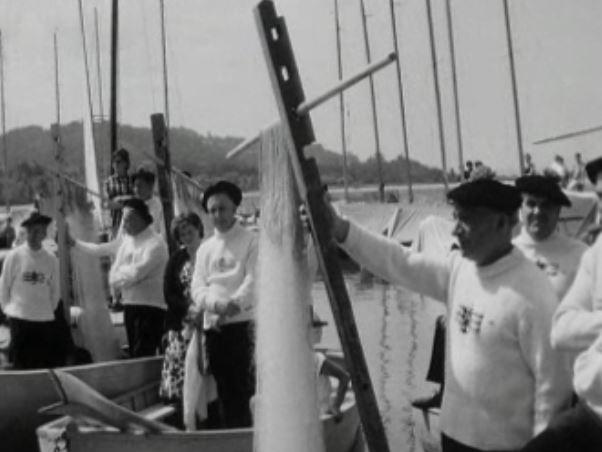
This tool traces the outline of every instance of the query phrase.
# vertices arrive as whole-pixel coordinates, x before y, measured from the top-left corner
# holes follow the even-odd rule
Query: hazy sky
[[[252,14],[256,0],[165,0],[168,41],[170,112],[172,126],[183,126],[203,132],[250,137],[277,118],[276,110]],[[602,4],[599,0],[510,0],[525,150],[532,153],[539,168],[546,164],[559,152],[571,163],[573,153],[581,150],[587,159],[602,153],[602,132],[554,144],[535,146],[533,140],[602,124],[602,59],[600,55]],[[82,118],[84,102],[83,62],[77,0],[0,0],[0,26],[6,60],[5,71],[7,128],[36,124],[46,127],[55,120],[54,74],[51,35],[56,29],[59,41],[61,112],[63,122]],[[501,172],[517,171],[517,153],[502,0],[451,0],[456,48],[460,106],[465,159],[481,159]],[[149,126],[149,114],[163,110],[159,9],[159,0],[120,0],[120,119],[123,123]],[[426,15],[425,0],[399,0],[395,3],[401,51],[411,157],[427,164],[441,166]],[[311,98],[337,81],[334,23],[334,0],[277,0],[277,9],[286,19],[307,96]],[[395,69],[392,65],[375,76],[382,153],[389,159],[403,153]],[[444,0],[432,0],[443,104],[448,167],[457,166],[457,150]],[[104,113],[108,113],[110,21],[110,0],[83,0],[96,115],[100,113],[94,32],[94,7],[99,11],[101,71]],[[367,81],[346,92],[346,110],[349,121],[348,148],[363,159],[375,151]],[[340,0],[344,70],[347,76],[365,66],[359,0]],[[388,0],[366,0],[372,57],[379,60],[393,49]],[[311,113],[318,141],[335,150],[341,150],[337,100],[332,101]]]

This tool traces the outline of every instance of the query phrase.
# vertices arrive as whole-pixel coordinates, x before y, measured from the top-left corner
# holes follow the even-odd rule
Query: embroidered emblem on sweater
[[[457,310],[455,318],[459,325],[462,333],[468,333],[472,331],[476,334],[480,334],[484,314],[476,311],[472,308],[464,305],[460,305]]]
[[[23,275],[23,280],[24,282],[28,282],[34,285],[39,284],[44,284],[46,280],[45,275],[41,272],[32,271],[30,272],[24,272]]]
[[[233,259],[229,259],[225,257],[220,257],[217,263],[218,271],[222,272],[233,269],[236,265],[236,263]]]
[[[552,263],[544,261],[538,258],[535,262],[536,266],[540,269],[544,271],[547,275],[554,276],[558,274],[560,269],[560,267],[558,263]]]

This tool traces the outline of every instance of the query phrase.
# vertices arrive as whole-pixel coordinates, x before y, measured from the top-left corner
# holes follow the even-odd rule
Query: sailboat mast
[[[165,122],[166,130],[166,137],[168,140],[169,134],[170,121],[169,110],[168,87],[168,81],[166,41],[165,14],[164,0],[159,0],[160,8],[161,30],[162,54],[163,76],[164,105]]]
[[[453,93],[453,97],[455,110],[456,130],[460,175],[462,175],[464,170],[463,141],[462,137],[461,120],[459,105],[457,77],[456,67],[455,44],[453,28],[453,21],[451,7],[451,0],[446,0],[446,13],[448,29],[448,38],[450,50],[451,70]]]
[[[519,166],[520,174],[523,174],[524,170],[524,163],[523,146],[521,122],[520,109],[518,94],[513,46],[512,32],[508,2],[507,0],[503,0],[504,13],[505,21],[507,44],[509,56],[509,64],[511,79],[516,130],[517,146],[519,157]]]
[[[5,105],[4,70],[4,61],[5,63],[2,39],[2,35],[0,30],[0,102],[2,113],[2,135],[3,157],[4,169],[3,186],[3,190],[7,215],[10,214],[10,203],[8,189],[8,152],[6,128],[6,110]]]
[[[433,76],[437,114],[438,126],[438,133],[441,155],[443,181],[445,189],[448,192],[448,182],[446,158],[445,140],[444,136],[442,112],[440,88],[439,81],[436,49],[435,42],[432,11],[431,4],[431,0],[426,0],[426,6],[429,35],[431,55],[433,70]]]
[[[65,317],[69,317],[71,302],[71,292],[69,272],[70,262],[69,248],[67,244],[67,234],[65,218],[65,202],[63,190],[63,183],[60,176],[63,165],[62,147],[60,135],[60,128],[61,120],[60,109],[59,65],[57,33],[55,31],[53,35],[54,53],[55,100],[56,110],[56,123],[51,127],[53,139],[55,143],[55,160],[56,170],[55,183],[56,211],[55,218],[57,229],[57,242],[59,253],[59,264],[60,294],[64,304]]]
[[[394,0],[389,0],[389,4],[391,19],[393,43],[395,52],[397,56],[395,60],[398,88],[402,136],[406,162],[406,175],[408,190],[408,198],[410,203],[412,203],[414,198],[413,195],[412,180],[407,130],[405,106],[404,94],[400,61],[401,57],[399,50],[396,19],[395,13]]]
[[[90,119],[93,124],[93,112],[91,91],[90,78],[90,72],[89,67],[86,41],[84,20],[82,0],[78,0],[79,8],[80,28],[82,39],[83,57],[84,61],[85,77],[86,88],[88,103],[88,114],[90,115]]]
[[[344,194],[345,203],[349,201],[348,190],[348,170],[346,138],[345,107],[343,90],[339,95],[340,133],[341,131],[341,142],[343,161],[343,172]],[[339,11],[338,0],[334,0],[335,31],[336,39],[337,60],[338,74],[339,80],[343,80],[343,71],[341,49],[341,37]]]
[[[112,0],[111,21],[111,58],[110,81],[110,152],[113,153],[117,148],[118,127],[117,122],[117,82],[118,60],[118,18],[119,0]]]
[[[104,112],[102,90],[101,62],[100,53],[99,25],[98,14],[97,8],[94,8],[95,32],[96,56],[97,81],[98,85],[99,116],[104,120]]]
[[[375,94],[374,80],[372,75],[369,75],[369,82],[371,98],[372,115],[374,131],[376,158],[379,183],[378,192],[379,190],[379,201],[384,203],[384,184],[382,168],[382,158],[381,154],[377,112]],[[368,65],[371,61],[370,48],[365,7],[364,0],[360,0],[360,7],[362,19],[362,24],[366,58]]]

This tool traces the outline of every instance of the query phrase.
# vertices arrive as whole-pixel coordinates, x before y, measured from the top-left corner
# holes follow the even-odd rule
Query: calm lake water
[[[423,299],[417,295],[400,288],[374,281],[368,284],[361,282],[359,274],[346,275],[347,288],[353,307],[355,317],[382,418],[386,429],[391,451],[422,451],[419,440],[415,438],[413,429],[414,421],[410,401],[415,396],[431,390],[433,386],[425,380],[432,343],[433,329],[436,317],[445,310],[443,305]],[[319,315],[330,323],[324,328],[322,346],[340,348],[337,332],[334,324],[328,299],[323,283],[318,281],[313,285],[314,306]]]

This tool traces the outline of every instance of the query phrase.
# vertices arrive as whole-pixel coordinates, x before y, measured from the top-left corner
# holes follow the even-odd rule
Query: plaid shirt
[[[117,174],[113,174],[106,179],[104,183],[104,191],[109,200],[111,200],[118,196],[129,195],[133,195],[133,185],[131,176],[127,175],[123,177],[118,176]],[[121,222],[122,212],[120,209],[111,209],[112,228],[114,233],[117,231]]]

